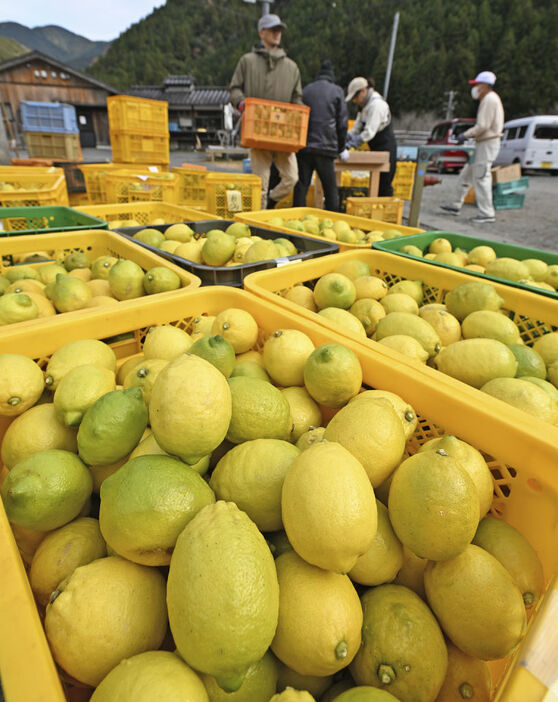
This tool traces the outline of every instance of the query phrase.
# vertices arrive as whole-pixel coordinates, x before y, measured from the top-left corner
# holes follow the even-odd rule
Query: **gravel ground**
[[[525,246],[558,252],[558,179],[548,174],[531,174],[523,208],[514,210],[497,210],[496,215],[496,222],[492,224],[476,225],[469,220],[479,212],[474,205],[465,205],[457,218],[445,213],[440,208],[441,204],[449,203],[454,199],[458,176],[445,174],[440,176],[441,183],[424,188],[421,206],[420,225],[424,229],[445,231],[518,244]],[[178,166],[185,162],[203,164],[210,170],[225,172],[242,172],[242,160],[237,158],[225,160],[221,159],[211,162],[209,154],[203,152],[177,151],[170,154],[171,166]],[[98,149],[84,149],[84,161],[104,160],[111,161],[111,152],[107,147]],[[404,222],[409,210],[409,203],[405,203]]]

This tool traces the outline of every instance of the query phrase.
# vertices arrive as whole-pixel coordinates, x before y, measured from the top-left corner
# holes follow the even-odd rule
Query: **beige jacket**
[[[481,99],[477,113],[476,124],[464,133],[465,138],[474,137],[477,142],[489,140],[490,139],[501,138],[503,132],[504,114],[502,103],[497,93],[491,90]]]

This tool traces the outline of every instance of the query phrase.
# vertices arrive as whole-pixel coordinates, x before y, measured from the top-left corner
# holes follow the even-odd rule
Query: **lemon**
[[[131,459],[140,456],[148,455],[152,456],[157,455],[168,455],[158,444],[153,433],[147,431],[134,450],[130,453],[129,459]]]
[[[163,251],[170,253],[175,253],[176,249],[181,245],[180,241],[169,239],[165,239],[161,244],[159,248]]]
[[[544,282],[549,285],[554,289],[558,289],[558,265],[549,265],[547,273],[545,277]]]
[[[474,387],[480,388],[493,378],[514,377],[516,373],[518,365],[516,358],[509,348],[500,341],[493,339],[483,339],[478,338],[458,341],[441,350],[435,360],[438,369],[445,373]]]
[[[331,699],[332,702],[396,702],[397,698],[384,690],[369,686],[358,686],[347,689],[345,685],[338,690],[342,693],[326,700],[324,697],[323,702],[327,702]]]
[[[7,270],[4,274],[6,278],[12,282],[26,278],[30,278],[35,280],[39,280],[40,278],[38,271],[34,268],[30,266],[19,265],[17,266],[13,266],[7,269]]]
[[[428,248],[428,252],[437,254],[445,252],[452,252],[452,245],[450,241],[442,237],[438,237],[431,242]]]
[[[429,604],[445,633],[461,651],[473,657],[489,660],[504,658],[517,647],[526,630],[526,616],[524,603],[521,592],[507,571],[495,557],[480,547],[470,544],[458,556],[445,561],[429,562],[425,570],[424,581]]]
[[[37,319],[54,316],[56,314],[56,310],[50,301],[46,298],[44,294],[40,294],[35,292],[28,292],[24,293],[36,304],[38,310]]]
[[[357,685],[368,685],[389,691],[396,699],[423,702],[434,700],[443,682],[447,668],[447,651],[442,632],[434,616],[425,603],[413,592],[402,586],[386,584],[366,591],[361,600],[363,611],[362,645],[349,669]]]
[[[516,377],[520,377],[527,376],[540,378],[545,380],[547,373],[544,361],[540,355],[535,350],[521,343],[519,344],[508,344],[508,346],[518,361],[518,367],[516,373]]]
[[[462,257],[453,252],[442,252],[434,255],[434,260],[439,262],[450,266],[461,267],[463,263]]]
[[[13,416],[20,415],[35,404],[42,394],[44,387],[44,378],[40,367],[32,360],[22,354],[0,354],[0,416]]]
[[[529,273],[529,277],[536,281],[544,281],[548,273],[548,264],[540,259],[525,259],[521,261],[524,266],[528,269]]]
[[[293,427],[290,434],[290,441],[296,443],[302,434],[309,430],[310,427],[319,426],[322,421],[322,417],[320,409],[316,402],[313,400],[305,388],[297,387],[286,387],[281,392],[289,403]]]
[[[0,296],[0,326],[26,321],[37,318],[39,310],[35,302],[27,294],[21,293],[8,293]]]
[[[394,584],[402,585],[414,591],[422,599],[426,602],[426,594],[424,586],[424,571],[428,562],[428,559],[423,559],[417,556],[409,549],[403,545],[403,564],[394,580]]]
[[[109,465],[129,454],[138,443],[147,425],[147,411],[141,390],[135,387],[125,390],[117,390],[107,393],[95,401],[86,412],[79,427],[77,439],[79,456],[88,464],[95,466]]]
[[[182,284],[180,278],[177,273],[163,266],[154,266],[145,273],[143,280],[143,285],[144,289],[147,294],[154,294],[177,290],[181,288]]]
[[[488,264],[496,259],[496,254],[493,248],[486,246],[477,246],[470,250],[468,257],[468,263],[479,265],[485,268]]]
[[[334,676],[315,676],[301,675],[291,668],[280,662],[279,663],[279,674],[277,684],[278,691],[281,692],[290,687],[296,690],[307,691],[316,698],[320,699],[322,694],[328,689],[332,682]]]
[[[265,370],[276,384],[284,387],[295,386],[302,386],[304,382],[304,367],[308,358],[315,348],[314,344],[308,336],[302,332],[292,329],[280,329],[273,332],[266,341],[263,348],[263,359]]]
[[[413,245],[406,245],[401,247],[400,252],[408,254],[411,256],[415,256],[421,258],[430,258],[435,259],[437,255],[433,253],[428,253],[424,255],[422,250],[418,247]]]
[[[9,473],[1,488],[1,494],[8,519],[24,528],[48,531],[64,525],[76,517],[91,494],[92,488],[92,480],[88,469],[76,455],[67,451],[54,449],[38,452],[16,464]]]
[[[117,384],[122,385],[126,376],[132,370],[145,360],[144,354],[137,354],[126,359],[119,368],[117,372],[116,377]]]
[[[197,240],[192,240],[181,244],[174,250],[174,255],[192,262],[200,264],[203,264],[202,253],[202,248],[205,242],[204,238]]]
[[[430,305],[419,308],[419,316],[430,324],[436,332],[441,340],[442,346],[447,346],[461,339],[461,327],[459,321],[453,315],[446,311],[443,305],[444,309],[437,309]]]
[[[234,370],[236,359],[234,349],[230,343],[220,335],[214,336],[206,336],[199,339],[190,347],[189,353],[200,356],[209,362],[222,372],[227,379]]]
[[[343,332],[349,332],[353,335],[366,340],[366,331],[361,320],[356,316],[352,314],[348,311],[337,307],[327,307],[322,309],[318,313],[319,315],[329,320]]]
[[[541,388],[551,396],[554,400],[558,401],[558,378],[555,372],[558,371],[558,362],[548,367],[548,375],[551,382],[549,382],[538,377],[528,376],[521,376],[521,379],[533,383]]]
[[[449,434],[440,438],[432,439],[424,443],[419,449],[419,453],[432,450],[437,451],[442,450],[457,461],[460,466],[467,472],[473,481],[477,490],[479,501],[479,511],[481,518],[488,512],[492,504],[493,496],[493,480],[488,466],[481,453],[471,445]]]
[[[93,481],[93,492],[99,494],[104,480],[116,472],[128,460],[129,456],[126,456],[121,459],[111,464],[100,466],[89,466]],[[116,555],[114,552],[108,555]]]
[[[94,297],[104,296],[105,297],[110,297],[116,301],[116,298],[112,294],[108,280],[97,279],[93,279],[86,284],[90,287]]]
[[[225,437],[231,420],[232,406],[230,388],[222,373],[207,361],[194,355],[182,355],[171,362],[160,372],[153,387],[149,409],[150,424],[154,435],[161,448],[170,454],[177,456],[189,464],[194,464],[217,448]]]
[[[339,273],[330,273],[321,277],[317,282],[314,288],[314,299],[318,309],[330,307],[337,307],[343,309],[347,309],[352,305],[356,298],[356,292],[354,284],[351,279],[346,276]]]
[[[521,343],[521,339],[518,328],[514,322],[500,313],[487,310],[480,310],[471,313],[462,321],[462,331],[464,339],[473,338],[489,338],[496,339],[507,345]]]
[[[534,343],[532,347],[542,358],[547,367],[549,366],[558,360],[558,332],[550,332],[537,339]]]
[[[255,362],[246,361],[244,362],[236,363],[230,377],[237,377],[241,376],[259,379],[271,383],[271,379],[263,367],[263,366]]]
[[[328,440],[313,445],[294,459],[284,480],[281,500],[282,518],[286,534],[295,551],[306,561],[323,569],[346,573],[353,567],[357,560],[372,544],[377,526],[377,514],[374,493],[365,470],[356,458],[339,444]]]
[[[388,391],[380,390],[366,390],[358,395],[349,402],[354,403],[367,398],[377,399],[380,398],[387,400],[396,412],[400,419],[404,431],[405,439],[408,440],[414,433],[418,424],[418,418],[413,408],[397,394]]]
[[[264,367],[263,355],[259,352],[255,350],[251,350],[238,354],[236,357],[236,364],[238,365],[244,362],[251,362],[260,365],[263,369]]]
[[[45,284],[33,279],[22,279],[12,283],[4,290],[4,294],[13,293],[18,293],[22,292],[27,293],[35,293],[44,296],[44,292]]]
[[[91,262],[88,256],[85,252],[77,251],[69,254],[63,259],[63,264],[66,270],[70,272],[75,269],[79,269],[90,268]]]
[[[424,297],[423,284],[421,280],[400,280],[389,287],[387,295],[398,294],[404,294],[412,297],[417,304],[417,306],[422,305]]]
[[[143,346],[143,354],[146,359],[161,359],[172,360],[184,353],[188,352],[193,343],[191,337],[183,330],[178,327],[167,325],[160,325],[162,326],[151,327],[146,336]]]
[[[350,309],[350,313],[356,317],[360,321],[363,326],[367,336],[371,336],[374,334],[378,320],[385,316],[386,312],[382,304],[376,300],[371,298],[357,298]]]
[[[426,363],[429,357],[428,351],[426,351],[416,338],[403,334],[394,334],[381,339],[378,343],[421,363]]]
[[[272,696],[269,702],[315,702],[315,698],[306,690],[297,690],[291,687],[288,687],[283,691]]]
[[[70,575],[76,568],[106,555],[106,545],[99,528],[99,522],[95,519],[86,517],[77,519],[47,534],[36,550],[31,563],[29,578],[32,591],[39,603],[46,606],[52,593],[60,582]]]
[[[34,406],[14,419],[10,424],[5,432],[1,447],[1,457],[4,465],[9,471],[18,463],[38,452],[50,449],[59,449],[64,451],[77,452],[77,429],[65,426],[57,420],[54,406],[51,402]]]
[[[148,407],[150,402],[153,385],[159,373],[169,362],[168,360],[158,359],[147,359],[133,368],[126,376],[123,382],[123,388],[126,389],[133,387],[138,387],[141,389],[144,402]]]
[[[113,256],[108,255],[104,255],[97,258],[92,264],[91,268],[92,278],[108,281],[108,277],[111,269],[114,264],[119,260]]]
[[[493,285],[482,282],[467,282],[459,285],[445,295],[445,303],[448,312],[456,317],[460,322],[472,312],[479,310],[485,310],[498,311],[503,306],[504,301],[496,291]]]
[[[556,388],[558,388],[558,361],[555,361],[548,366],[548,377],[551,384]],[[550,388],[545,388],[548,390]]]
[[[89,268],[76,268],[71,270],[68,274],[69,277],[74,277],[86,282],[90,281],[93,277]]]
[[[209,702],[268,702],[275,692],[278,678],[278,662],[269,650],[260,660],[249,667],[241,687],[235,692],[228,693],[222,690],[212,676],[201,675],[209,697]]]
[[[517,281],[524,280],[530,277],[528,267],[524,265],[521,261],[507,257],[501,257],[489,262],[485,267],[485,271],[487,275],[494,276],[508,280]]]
[[[470,699],[476,702],[490,702],[492,685],[490,671],[485,662],[467,655],[452,644],[448,642],[448,669],[441,689],[436,699],[437,702],[459,702]]]
[[[231,449],[221,458],[211,476],[210,485],[218,499],[233,502],[248,515],[261,531],[274,531],[282,528],[281,507],[281,493],[285,476],[294,459],[300,454],[300,450],[288,442],[275,439],[258,439],[247,441]]]
[[[275,655],[285,664],[302,675],[323,676],[332,675],[348,665],[356,654],[361,642],[362,609],[356,592],[348,576],[323,570],[307,563],[292,551],[283,554],[275,561],[279,586],[279,619],[276,632],[271,647]]]
[[[394,312],[403,312],[418,315],[418,305],[414,298],[409,295],[402,293],[395,293],[389,294],[389,293],[381,300],[381,304],[386,314]]]
[[[305,364],[304,373],[304,380],[306,388],[313,399],[326,407],[337,408],[342,406],[358,393],[362,383],[362,371],[359,360],[352,350],[338,344],[332,343],[319,346],[312,353]]]
[[[388,505],[390,521],[399,540],[420,557],[436,561],[449,559],[459,554],[473,538],[479,521],[479,499],[475,484],[470,476],[459,463],[442,449],[420,452],[403,461],[395,471],[391,483]]]
[[[416,314],[401,312],[393,312],[388,314],[383,318],[379,320],[376,329],[376,339],[379,341],[392,335],[404,335],[413,337],[419,342],[428,353],[430,357],[434,356],[441,348],[441,341],[435,330],[423,319]]]
[[[156,649],[161,645],[167,628],[164,577],[155,569],[139,565],[118,557],[109,556],[76,568],[70,576],[60,584],[52,596],[46,611],[45,630],[55,661],[70,675],[85,684],[95,686],[124,659],[145,651]]]
[[[388,287],[384,280],[378,277],[368,275],[366,276],[360,277],[353,281],[354,283],[356,294],[356,299],[367,298],[378,300],[382,299],[387,293]]]
[[[244,255],[244,263],[253,263],[261,261],[273,259],[278,257],[282,254],[279,248],[272,240],[262,240],[254,242],[246,251]]]
[[[170,652],[161,650],[144,652],[123,660],[107,674],[95,690],[91,699],[95,702],[113,702],[117,700],[132,699],[136,702],[151,702],[155,700],[165,700],[165,702],[211,702],[203,683],[198,675],[176,655]]]
[[[106,541],[117,554],[137,563],[153,566],[168,565],[178,536],[184,528],[203,507],[214,502],[215,498],[212,490],[198,473],[175,458],[164,456],[143,455],[130,460],[103,482],[100,491],[101,503],[99,517],[101,531]]]
[[[34,555],[39,545],[50,532],[26,529],[11,522],[10,526],[14,540],[18,548],[20,556],[26,566],[30,566]]]
[[[203,336],[211,335],[213,323],[215,319],[215,316],[207,315],[203,315],[193,319],[191,329],[191,336],[196,340]]]
[[[156,229],[152,228],[146,228],[139,231],[131,236],[136,240],[149,245],[156,248],[160,246],[164,239],[164,235]]]
[[[288,440],[292,429],[292,422],[289,403],[278,388],[263,380],[249,377],[235,376],[228,379],[232,402],[232,414],[226,436],[229,441],[236,443],[259,438],[266,438]]]
[[[214,676],[219,686],[226,691],[233,692],[240,688],[250,666],[262,658],[272,641],[277,624],[279,592],[273,557],[263,537],[249,517],[230,502],[219,501],[202,509],[179,535],[171,560],[168,577],[167,598],[170,627],[178,650],[183,659],[196,670]]]
[[[116,372],[116,357],[110,346],[98,340],[88,339],[69,342],[58,348],[50,358],[45,373],[45,384],[48,389],[55,390],[62,377],[71,369],[80,365],[91,364]]]
[[[301,284],[293,287],[286,291],[283,295],[283,297],[293,303],[304,307],[312,311],[317,311],[317,307],[314,301],[313,291],[309,288]]]
[[[492,379],[479,388],[484,392],[517,408],[553,425],[558,426],[558,402],[543,389],[532,383],[519,378],[507,378],[502,377]]]
[[[39,277],[40,281],[44,284],[50,283],[55,281],[56,275],[60,273],[65,275],[66,271],[63,265],[56,263],[50,263],[38,267],[37,270]]]
[[[251,233],[250,227],[246,224],[241,222],[234,222],[225,229],[226,233],[236,238],[237,239],[241,237],[249,237]]]
[[[115,390],[115,372],[102,367],[87,364],[82,366],[78,366],[68,371],[60,381],[54,394],[53,402],[57,417],[60,422],[68,426],[74,426],[81,422],[85,413],[94,402],[107,393]]]
[[[143,284],[144,276],[144,271],[140,266],[131,260],[123,259],[119,259],[110,269],[108,279],[112,295],[119,300],[128,300],[137,298],[143,296],[145,292]]]
[[[187,224],[183,223],[177,223],[169,226],[165,229],[164,235],[167,240],[173,240],[185,243],[191,240],[194,234],[194,231]]]
[[[363,466],[371,483],[375,487],[382,483],[401,461],[404,452],[406,439],[402,423],[396,411],[390,401],[384,398],[363,397],[351,402],[333,417],[326,428],[324,438],[328,441],[337,442],[350,452]]]
[[[296,443],[297,449],[298,447],[302,452],[312,445],[322,440],[325,432],[325,427],[311,427],[300,436]]]
[[[214,266],[222,266],[232,257],[235,249],[235,237],[219,230],[213,230],[207,233],[206,239],[203,245],[201,252],[203,262],[207,265]]]
[[[221,334],[233,347],[236,354],[241,354],[253,348],[257,342],[258,336],[258,327],[256,322],[252,315],[244,310],[236,308],[228,308],[217,315],[213,323],[212,330],[212,334]]]
[[[344,261],[337,265],[333,272],[341,274],[347,277],[353,281],[364,276],[370,276],[370,266],[366,263],[357,259]]]
[[[360,556],[348,574],[353,581],[368,586],[374,586],[390,582],[395,578],[403,563],[403,548],[401,543],[397,538],[390,523],[387,508],[380,502],[376,500],[378,523],[376,534],[372,543],[368,550]]]
[[[50,297],[57,311],[62,313],[82,309],[93,296],[91,288],[82,280],[65,275],[57,274],[55,282]]]

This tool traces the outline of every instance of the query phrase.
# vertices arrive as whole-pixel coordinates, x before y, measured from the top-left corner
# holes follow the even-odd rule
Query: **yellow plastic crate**
[[[79,208],[81,212],[92,215],[109,223],[109,229],[136,225],[128,223],[132,220],[140,225],[148,225],[154,223],[154,220],[163,219],[166,224],[189,221],[198,221],[220,219],[211,213],[166,202],[137,202],[117,204],[93,205]]]
[[[126,170],[110,170],[105,176],[107,198],[110,203],[124,203],[140,201],[163,201],[177,205],[179,180],[175,173],[137,173]]]
[[[397,161],[396,171],[392,183],[394,197],[406,200],[411,200],[414,181],[414,176],[416,168],[416,162],[408,161]]]
[[[24,133],[26,147],[30,157],[49,158],[59,160],[82,161],[82,152],[79,133],[32,132],[28,131]]]
[[[5,172],[0,172],[0,207],[20,207],[54,205],[68,206],[69,204],[66,182],[64,175],[59,173],[24,173],[18,168],[20,172],[12,174]]]
[[[49,356],[62,344],[77,339],[94,338],[101,339],[131,332],[134,336],[111,344],[118,358],[122,359],[139,352],[148,329],[153,325],[172,324],[189,331],[194,317],[216,314],[227,307],[244,309],[253,315],[262,331],[256,348],[276,329],[297,329],[308,335],[316,346],[326,343],[340,343],[354,351],[360,361],[364,385],[396,392],[407,400],[419,414],[419,426],[408,444],[409,453],[415,453],[423,443],[444,433],[452,433],[483,451],[493,476],[495,495],[491,512],[520,530],[531,542],[541,558],[549,590],[532,622],[527,638],[513,658],[491,663],[498,702],[529,702],[543,698],[534,694],[542,687],[531,675],[526,675],[523,662],[542,654],[547,643],[536,636],[539,631],[554,630],[552,606],[556,598],[554,577],[558,568],[558,551],[555,546],[558,536],[558,430],[540,432],[534,418],[526,417],[511,407],[502,412],[498,402],[489,396],[475,405],[468,393],[460,388],[451,391],[399,363],[327,329],[245,292],[227,287],[216,286],[192,291],[187,295],[155,301],[129,311],[119,308],[109,316],[97,312],[93,317],[70,322],[61,318],[55,321],[53,328],[43,328],[30,335],[15,328],[3,341],[3,350],[9,353],[23,353],[44,367]],[[20,556],[4,512],[0,506],[0,555],[3,566],[3,583],[0,589],[0,668],[7,700],[31,702],[64,702],[64,697]],[[8,418],[0,418],[0,439],[8,426]],[[524,696],[513,696],[519,688]]]
[[[70,207],[74,207],[84,205],[89,205],[90,201],[87,193],[68,193]]]
[[[346,213],[351,215],[398,224],[402,223],[404,201],[394,197],[348,197],[346,201]]]
[[[251,174],[208,173],[206,180],[206,210],[226,219],[232,219],[238,212],[250,212],[261,207],[261,180],[258,176]]]
[[[110,139],[113,159],[118,162],[133,163],[149,163],[165,165],[167,169],[170,161],[169,152],[169,137],[145,134],[137,134],[125,131],[116,131],[110,130]]]
[[[146,271],[155,266],[161,266],[172,270],[179,276],[181,283],[180,289],[119,302],[118,306],[102,307],[102,313],[105,318],[109,318],[115,309],[132,310],[141,307],[154,298],[159,299],[177,295],[183,297],[185,293],[201,285],[201,280],[196,276],[139,245],[129,241],[115,233],[104,230],[81,230],[71,232],[21,236],[0,238],[0,274],[4,274],[10,266],[22,262],[26,256],[39,252],[51,260],[60,260],[70,253],[79,252],[86,252],[91,260],[106,255],[132,260]],[[87,308],[70,312],[8,325],[0,326],[0,349],[5,352],[4,341],[6,336],[10,335],[15,327],[24,329],[27,335],[32,335],[42,328],[54,329],[54,325],[61,319],[75,321],[83,319],[87,320],[97,312],[99,308]],[[31,264],[35,268],[47,264],[43,263]]]
[[[146,134],[169,137],[168,119],[168,103],[164,101],[135,97],[127,95],[116,95],[106,98],[110,131],[135,131],[140,134]]]
[[[269,221],[275,217],[281,217],[285,221],[292,219],[299,219],[309,214],[316,215],[319,219],[328,218],[334,221],[344,220],[353,228],[357,228],[365,232],[370,231],[385,231],[393,229],[399,230],[402,236],[419,233],[425,230],[365,218],[308,207],[293,208],[266,210],[251,212],[245,212],[235,215],[235,219],[250,224],[292,234],[294,230],[281,226],[277,226]],[[338,242],[340,252],[350,250],[370,248],[370,244],[359,244]],[[303,232],[304,236],[324,240],[324,237]]]
[[[342,187],[368,187],[370,178],[369,179],[369,174],[362,176],[358,176],[352,171],[347,170],[341,172],[340,185]]]
[[[91,204],[100,204],[110,202],[107,198],[106,183],[105,177],[107,173],[116,170],[128,170],[137,173],[147,173],[154,172],[150,169],[157,168],[157,172],[163,172],[163,168],[159,166],[151,166],[143,164],[131,164],[106,162],[108,163],[99,163],[81,164],[79,167],[84,177],[87,195]]]
[[[181,205],[196,206],[206,208],[206,183],[207,171],[196,168],[190,168],[186,166],[174,167],[170,170],[178,177],[178,196],[177,203]]]

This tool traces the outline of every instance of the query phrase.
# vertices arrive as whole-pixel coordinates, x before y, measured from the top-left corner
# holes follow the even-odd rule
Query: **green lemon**
[[[147,228],[139,231],[132,235],[134,239],[141,242],[153,247],[158,248],[165,239],[164,235],[156,229],[152,228]]]
[[[233,443],[239,443],[253,439],[264,438],[288,440],[292,429],[292,421],[289,403],[278,388],[263,380],[244,376],[236,376],[228,379],[232,402],[232,414],[226,438]]]
[[[222,372],[227,379],[234,370],[236,358],[233,346],[220,334],[213,336],[206,336],[196,341],[189,349],[189,353],[199,356],[209,362]]]
[[[46,264],[37,268],[41,282],[45,284],[50,283],[55,281],[57,274],[66,274],[66,269],[63,265],[56,263],[49,263],[51,264]]]
[[[84,308],[93,295],[91,288],[82,280],[67,275],[57,274],[50,298],[59,313],[68,312]]]
[[[520,377],[527,376],[540,378],[544,380],[546,377],[546,368],[543,358],[535,350],[528,346],[521,344],[513,343],[515,344],[508,344],[509,349],[511,350],[518,362],[516,377]]]
[[[154,294],[176,290],[181,287],[181,280],[177,273],[163,266],[155,266],[144,274],[143,284],[146,294]]]
[[[202,261],[207,265],[216,266],[223,266],[226,262],[230,260],[234,253],[235,249],[235,237],[219,230],[213,230],[209,232],[201,250]]]
[[[347,690],[345,690],[340,694],[332,699],[332,702],[397,702],[397,698],[385,690],[370,686],[358,686]]]
[[[40,278],[38,271],[30,266],[19,265],[8,268],[4,275],[10,282],[14,282],[21,279],[30,278],[35,280],[39,280]]]
[[[91,262],[88,255],[84,252],[75,252],[66,256],[63,260],[63,264],[67,272],[71,272],[72,270],[90,268]]]
[[[23,460],[13,467],[2,486],[1,493],[8,519],[21,527],[43,531],[49,531],[62,526],[78,516],[86,500],[90,497],[92,490],[92,479],[89,470],[75,454],[65,451],[55,449],[38,452]]]
[[[363,326],[367,336],[371,336],[374,334],[378,321],[387,314],[382,304],[376,299],[364,297],[360,297],[354,302],[349,311],[353,315],[360,321]],[[322,310],[320,314],[324,312]]]
[[[132,261],[124,259],[119,259],[110,269],[108,277],[111,292],[114,297],[120,301],[134,299],[143,296],[145,292],[143,283],[144,279],[144,272],[140,266]]]
[[[39,308],[29,295],[22,293],[8,293],[0,296],[0,326],[7,325],[14,323],[36,319],[39,313]]]
[[[118,259],[109,255],[106,255],[96,258],[91,267],[92,279],[98,279],[107,280],[111,269],[114,264],[117,263]]]
[[[209,702],[268,702],[276,690],[278,675],[278,662],[269,650],[260,660],[249,667],[243,682],[239,689],[234,692],[226,692],[220,688],[214,677],[207,675],[201,675],[209,697]]]
[[[353,351],[341,345],[332,343],[320,346],[309,356],[304,369],[304,380],[306,388],[313,399],[324,406],[334,408],[341,407],[359,392],[362,382],[362,371],[359,360]]]
[[[253,263],[276,258],[280,256],[280,248],[271,240],[266,239],[257,241],[247,249],[244,255],[244,263]]]
[[[317,282],[314,288],[314,299],[316,304],[319,309],[330,307],[338,307],[344,309],[348,309],[354,302],[356,298],[356,290],[353,281],[345,275],[338,273],[330,273],[321,277]]]
[[[247,224],[240,222],[234,222],[225,229],[226,234],[233,236],[236,239],[244,237],[249,237],[251,233],[250,228]]]
[[[263,380],[267,382],[271,383],[271,379],[266,371],[259,363],[250,361],[243,361],[245,362],[236,363],[230,377],[237,377],[241,376],[254,378]]]

